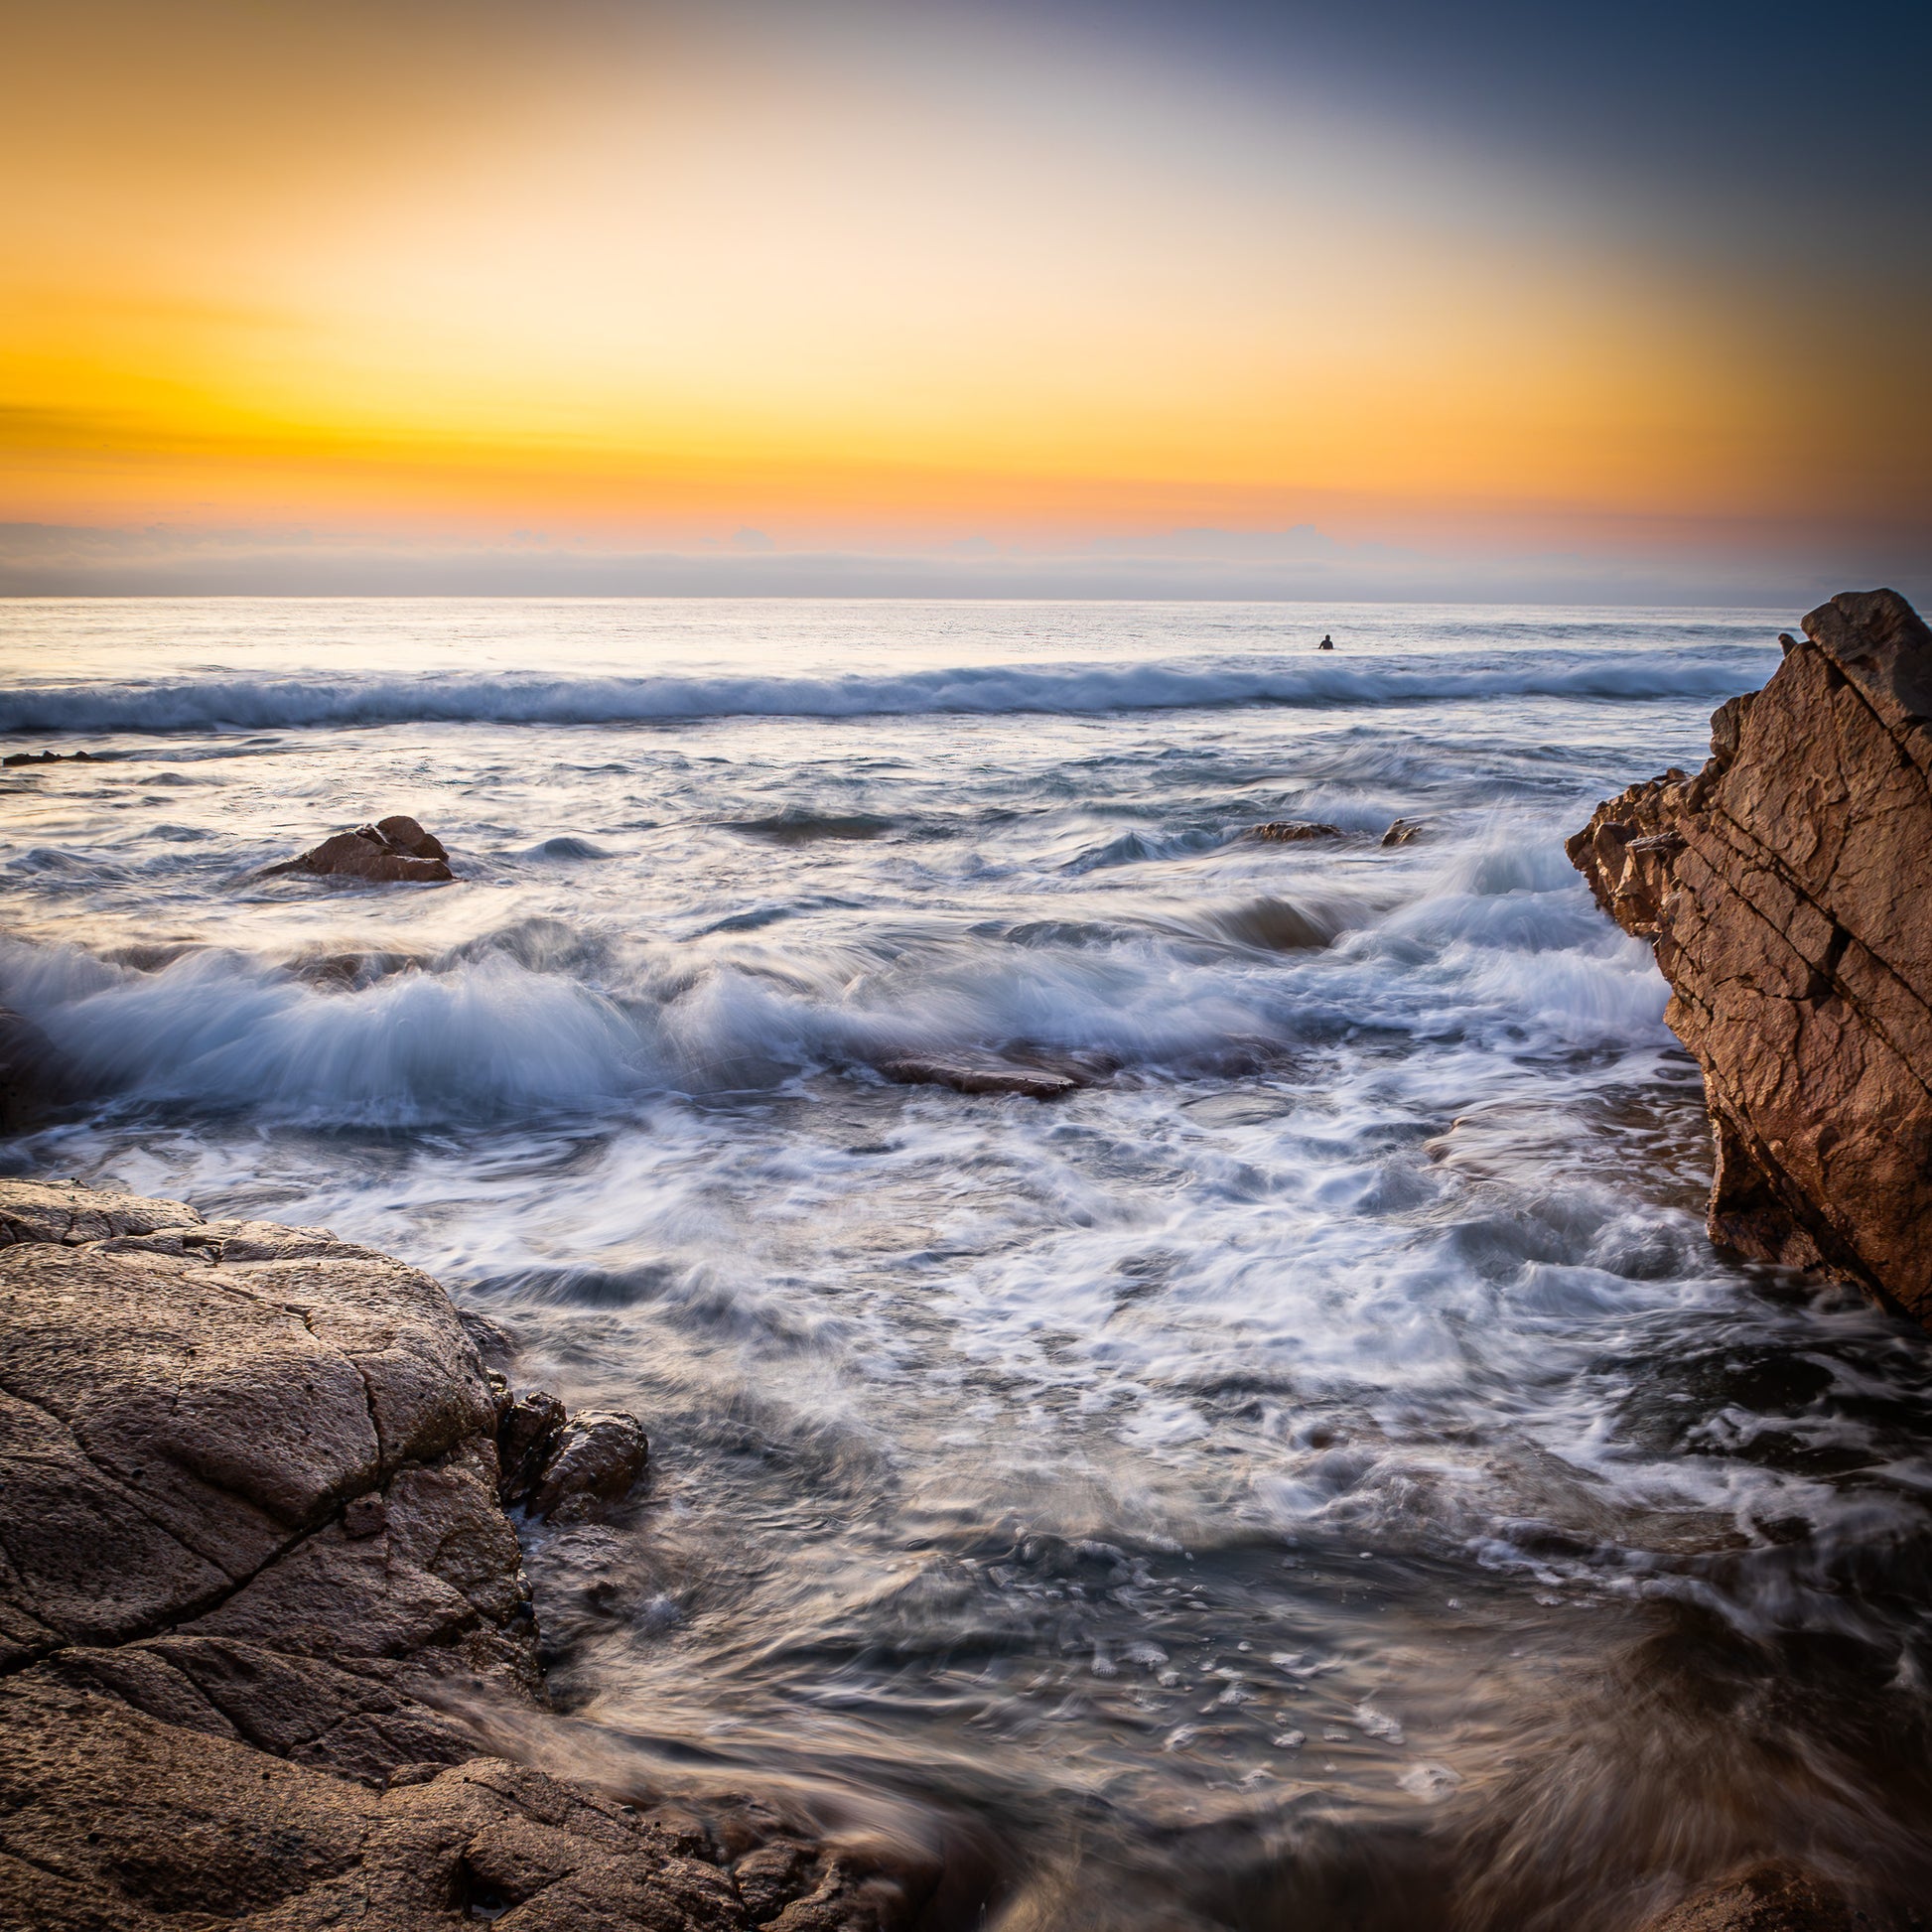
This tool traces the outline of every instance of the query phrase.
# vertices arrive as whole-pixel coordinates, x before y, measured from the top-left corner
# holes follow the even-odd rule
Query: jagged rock
[[[535,1390],[513,1396],[504,1382],[497,1426],[497,1441],[503,1500],[514,1505],[527,1499],[566,1423],[564,1403],[547,1391]]]
[[[1302,821],[1272,821],[1254,826],[1240,835],[1245,842],[1290,843],[1342,838],[1344,834],[1338,826],[1321,822]]]
[[[60,754],[50,750],[44,750],[39,753],[19,753],[8,755],[0,762],[8,767],[70,761],[100,761],[95,755],[80,750],[69,754]]]
[[[901,1056],[880,1063],[879,1070],[888,1080],[904,1085],[928,1084],[944,1086],[968,1095],[1012,1094],[1040,1099],[1060,1098],[1087,1083],[1067,1074],[1001,1061],[968,1059],[950,1056]]]
[[[1426,835],[1425,822],[1398,817],[1393,821],[1381,839],[1381,844],[1386,847],[1400,846],[1415,842]]]
[[[596,1501],[620,1502],[628,1494],[646,1466],[648,1447],[644,1430],[632,1416],[617,1411],[581,1410],[568,1418],[548,1443],[528,1494],[531,1512],[548,1520],[560,1514],[582,1513],[576,1506]]]
[[[293,860],[266,869],[264,876],[304,873],[328,876],[344,876],[381,882],[439,883],[453,879],[446,849],[411,816],[393,815],[354,830],[338,833]]]
[[[912,1873],[853,1867],[777,1817],[716,1837],[690,1814],[623,1805],[480,1750],[490,1709],[532,1722],[542,1710],[535,1623],[516,1538],[497,1498],[499,1402],[459,1314],[430,1277],[318,1229],[205,1219],[192,1207],[56,1183],[0,1181],[0,1932],[183,1932],[211,1925],[284,1932],[351,1923],[410,1932],[504,1916],[528,1932],[706,1931],[763,1923],[864,1932],[907,1924],[924,1897]],[[610,1493],[642,1459],[642,1434],[628,1418],[587,1415],[552,1433],[545,1465],[572,1494]],[[726,1867],[782,1837],[782,1852],[750,1871],[751,1907]]]
[[[1567,848],[1600,903],[1629,931],[1652,940],[1673,992],[1667,1021],[1702,1066],[1718,1151],[1709,1224],[1714,1238],[1749,1256],[1833,1273],[1880,1294],[1932,1324],[1932,633],[1896,592],[1841,595],[1804,619],[1805,639],[1784,638],[1786,657],[1762,692],[1727,702],[1713,718],[1712,759],[1694,778],[1674,770],[1603,803]]]

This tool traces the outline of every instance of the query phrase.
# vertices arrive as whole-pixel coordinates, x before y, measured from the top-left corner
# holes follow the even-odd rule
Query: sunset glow
[[[1677,542],[1834,542],[1932,522],[1924,350],[1908,284],[1795,313],[1762,253],[1555,158],[1527,169],[1502,128],[1446,133],[1305,77],[1235,80],[1135,38],[955,11],[547,9],[317,9],[198,3],[184,10],[91,4],[45,12],[29,29],[0,121],[11,195],[0,293],[0,518],[17,524],[416,544],[531,542],[615,551],[684,551],[749,531],[777,550],[926,552],[973,542],[1043,553],[1196,527],[1258,532],[1313,521],[1333,540],[1527,550],[1614,543],[1620,518],[1677,523]]]

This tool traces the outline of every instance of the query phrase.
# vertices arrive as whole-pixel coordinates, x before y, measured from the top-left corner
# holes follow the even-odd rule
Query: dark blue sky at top
[[[1693,229],[1718,217],[1731,225],[1724,241],[1742,250],[1793,242],[1921,253],[1932,246],[1932,154],[1927,132],[1927,90],[1932,87],[1932,3],[1737,5],[1734,0],[1624,0],[1619,6],[1493,0],[1463,6],[1401,0],[985,0],[990,12],[1143,44],[1171,58],[1219,69],[1236,85],[1279,87],[1285,106],[1331,94],[1337,106],[1391,115],[1418,129],[1590,178]],[[1928,263],[1894,260],[1908,274]]]

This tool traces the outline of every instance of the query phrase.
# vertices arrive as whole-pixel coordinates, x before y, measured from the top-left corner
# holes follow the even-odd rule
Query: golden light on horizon
[[[1874,377],[1872,358],[1791,340],[1755,282],[1647,247],[1616,218],[1356,115],[1278,117],[1138,68],[1086,72],[1052,45],[1030,46],[1027,86],[999,86],[966,40],[913,67],[722,16],[713,28],[536,36],[528,19],[486,8],[466,40],[433,8],[409,31],[352,8],[320,62],[293,9],[209,6],[186,39],[131,10],[93,8],[40,30],[43,88],[0,132],[9,172],[46,190],[11,202],[0,289],[0,517],[27,522],[252,521],[488,532],[536,522],[581,534],[677,543],[747,520],[795,542],[939,541],[987,531],[1035,544],[1185,518],[1260,527],[1314,499],[1471,510],[1789,518],[1926,488],[1910,409],[1843,464],[1816,431]]]

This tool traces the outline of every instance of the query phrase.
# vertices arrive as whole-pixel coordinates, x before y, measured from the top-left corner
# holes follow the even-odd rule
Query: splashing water
[[[87,1112],[10,1147],[13,1164],[338,1229],[421,1263],[518,1336],[526,1377],[644,1416],[655,1471],[631,1522],[534,1531],[532,1554],[563,1717],[525,1747],[659,1783],[789,1782],[848,1825],[973,1841],[1008,1926],[1613,1927],[1747,1855],[1910,1878],[1924,1857],[1930,1357],[1922,1335],[1844,1295],[1724,1262],[1700,1230],[1707,1156],[1696,1075],[1661,1026],[1665,989],[1646,952],[1598,916],[1560,848],[1598,796],[1702,751],[1707,712],[1769,672],[1780,616],[1244,607],[226,603],[9,607],[0,730],[80,733],[104,760],[8,773],[0,997],[38,1022],[97,1095]],[[328,830],[407,809],[451,846],[462,883],[432,890],[255,876]],[[888,1084],[876,1068],[915,1053],[1013,1054],[1092,1082],[1053,1105]],[[1276,819],[1322,821],[1343,836],[1279,845],[1240,836]],[[1425,821],[1414,845],[1378,843],[1396,815]]]

